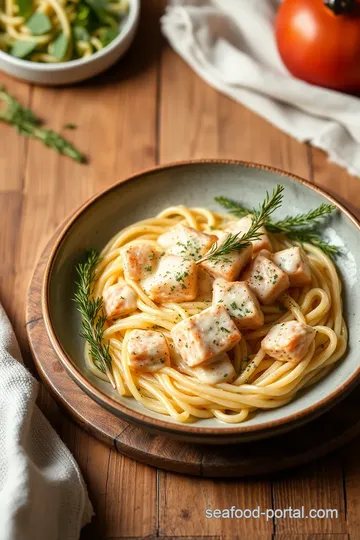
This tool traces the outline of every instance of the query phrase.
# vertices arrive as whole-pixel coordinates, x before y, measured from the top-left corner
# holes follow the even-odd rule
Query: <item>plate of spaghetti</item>
[[[170,435],[203,442],[239,442],[272,435],[297,426],[324,412],[349,392],[359,380],[360,368],[356,353],[359,295],[357,278],[359,225],[355,218],[337,202],[310,184],[282,171],[240,162],[203,161],[172,165],[145,172],[114,186],[85,204],[65,226],[50,257],[45,275],[43,294],[44,319],[52,343],[66,369],[79,385],[103,406],[127,420]]]

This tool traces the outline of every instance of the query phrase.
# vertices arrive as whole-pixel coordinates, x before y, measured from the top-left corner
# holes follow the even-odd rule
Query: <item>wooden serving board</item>
[[[216,446],[191,444],[152,434],[122,420],[100,406],[81,390],[69,376],[60,362],[49,340],[42,315],[41,298],[41,289],[46,262],[55,239],[54,237],[45,249],[36,266],[31,282],[28,294],[27,313],[27,333],[37,369],[44,383],[80,426],[88,432],[126,456],[155,467],[186,474],[208,477],[239,477],[261,475],[274,472],[299,465],[320,457],[338,448],[348,442],[360,433],[360,390],[355,390],[341,402],[319,418],[289,433],[263,440],[235,445]]]

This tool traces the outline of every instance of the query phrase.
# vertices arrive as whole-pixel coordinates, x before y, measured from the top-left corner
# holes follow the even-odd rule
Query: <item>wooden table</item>
[[[160,36],[159,18],[164,6],[163,0],[144,0],[142,22],[134,47],[120,63],[100,78],[71,88],[53,89],[34,87],[0,76],[0,81],[25,104],[29,104],[54,129],[59,130],[68,122],[75,123],[79,129],[66,133],[91,158],[88,166],[80,165],[32,141],[19,136],[12,128],[0,124],[0,298],[14,325],[27,364],[31,367],[31,358],[25,336],[24,310],[27,289],[33,266],[41,248],[62,221],[90,196],[132,173],[155,164],[190,158],[215,157],[244,159],[279,167],[297,174],[323,187],[360,216],[360,181],[328,162],[324,154],[287,136],[250,111],[221,95],[201,81],[168,46]],[[299,539],[336,540],[360,538],[359,498],[360,494],[360,441],[356,441],[340,452],[307,466],[269,478],[230,481],[208,480],[176,475],[153,469],[123,457],[88,435],[60,410],[45,390],[41,387],[39,404],[77,459],[85,477],[96,512],[93,523],[83,531],[82,539],[105,539],[158,537],[271,539]],[[259,504],[264,508],[306,507],[338,509],[339,519],[284,519],[280,520],[250,519],[205,519],[205,509],[231,507],[254,508]]]

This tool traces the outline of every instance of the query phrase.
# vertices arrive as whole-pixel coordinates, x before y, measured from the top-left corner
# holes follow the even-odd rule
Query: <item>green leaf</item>
[[[76,14],[76,20],[77,22],[81,22],[82,24],[87,23],[90,13],[90,7],[81,3],[78,6],[78,8]]]
[[[67,51],[68,45],[68,39],[65,35],[64,33],[60,33],[57,37],[51,44],[49,48],[50,52],[53,56],[59,60],[63,59]]]
[[[32,41],[29,41],[19,40],[15,42],[10,51],[10,54],[18,58],[23,58],[27,57],[30,53],[34,51],[36,47],[36,43]]]
[[[107,7],[107,3],[106,0],[85,0],[86,3],[95,11],[106,11]]]
[[[103,28],[99,33],[99,38],[103,45],[106,46],[114,40],[119,34],[119,30],[111,28]]]
[[[77,126],[75,124],[69,123],[65,125],[64,124],[63,129],[73,130],[77,128]]]
[[[90,41],[90,35],[88,31],[82,26],[75,26],[73,27],[73,31],[74,39],[77,41]]]
[[[114,25],[114,20],[116,23],[116,19],[107,11],[107,0],[85,0],[86,4],[91,8],[96,15],[100,22],[112,26]]]
[[[27,18],[30,14],[32,12],[33,6],[32,0],[17,0],[18,11],[18,15]]]
[[[50,19],[44,14],[39,12],[35,12],[28,20],[26,23],[27,28],[31,31],[33,35],[42,35],[48,33],[52,29],[52,25]]]

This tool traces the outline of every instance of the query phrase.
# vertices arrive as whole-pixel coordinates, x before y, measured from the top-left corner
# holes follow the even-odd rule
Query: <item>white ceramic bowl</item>
[[[140,13],[140,0],[129,0],[130,7],[129,13],[120,33],[111,43],[91,56],[86,58],[53,64],[40,63],[16,58],[0,50],[0,70],[5,72],[10,75],[28,82],[43,85],[63,85],[75,83],[92,77],[104,71],[116,62],[119,58],[125,54],[132,42],[137,29]]]

